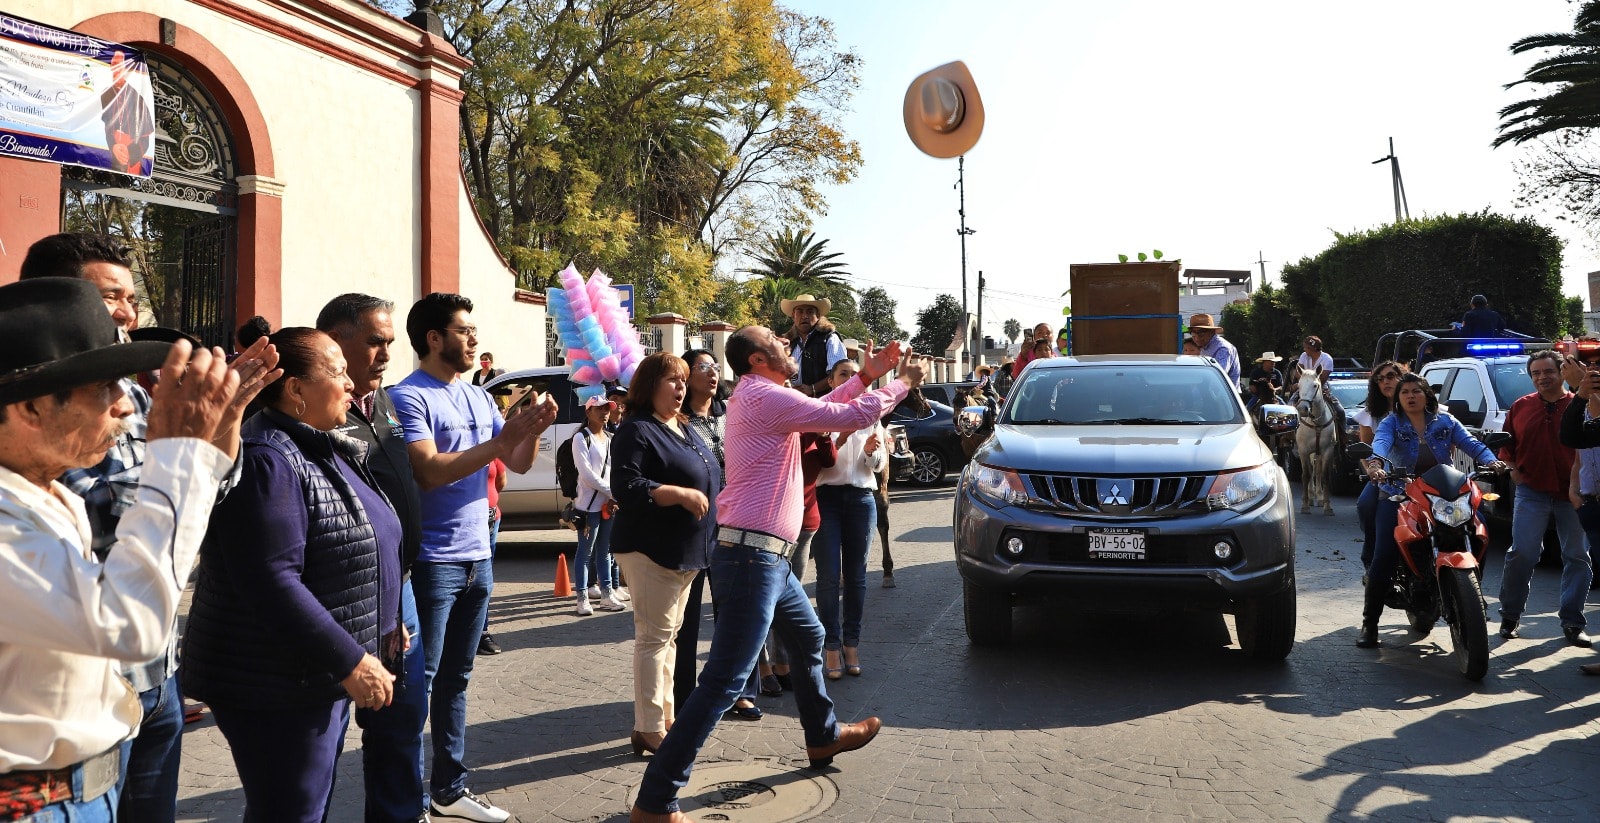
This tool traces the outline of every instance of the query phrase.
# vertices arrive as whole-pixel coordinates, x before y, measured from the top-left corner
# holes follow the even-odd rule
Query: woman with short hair
[[[716,519],[715,499],[723,484],[717,456],[682,413],[689,371],[686,362],[670,352],[658,352],[642,360],[630,385],[623,420],[613,440],[611,487],[618,506],[612,533],[612,551],[626,577],[632,597],[635,633],[634,668],[634,718],[631,742],[635,755],[656,751],[674,717],[673,659],[690,585],[697,574],[708,566]]]

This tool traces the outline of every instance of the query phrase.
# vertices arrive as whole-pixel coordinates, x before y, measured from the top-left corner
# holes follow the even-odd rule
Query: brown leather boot
[[[663,814],[655,814],[644,811],[635,805],[630,812],[629,823],[695,823],[694,819],[679,811]]]
[[[840,724],[837,738],[833,743],[821,746],[807,746],[807,751],[811,768],[818,769],[828,766],[837,754],[862,748],[872,741],[881,728],[881,720],[876,717],[870,717],[861,722],[850,724]]]

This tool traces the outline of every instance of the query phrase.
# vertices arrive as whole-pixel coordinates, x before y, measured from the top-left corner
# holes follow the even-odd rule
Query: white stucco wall
[[[6,13],[65,28],[101,14],[134,10],[177,21],[225,53],[248,85],[267,125],[275,164],[273,179],[282,185],[282,325],[311,325],[326,300],[345,292],[364,292],[394,301],[399,344],[395,359],[403,364],[410,355],[403,329],[405,314],[419,294],[421,278],[421,93],[417,90],[225,14],[181,0],[0,0]],[[483,332],[479,348],[496,352],[501,367],[518,368],[544,364],[543,307],[514,302],[514,280],[479,227],[463,185],[460,191],[459,243],[462,292],[476,302],[475,321]],[[416,77],[422,72],[340,23],[301,7],[302,16],[258,0],[240,0],[243,9],[345,48],[384,67]],[[346,11],[410,36],[408,25],[350,0]]]

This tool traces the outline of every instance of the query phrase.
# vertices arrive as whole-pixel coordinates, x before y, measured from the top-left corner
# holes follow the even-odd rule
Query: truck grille
[[[1228,533],[1206,534],[1148,534],[1146,538],[1146,558],[1140,561],[1101,560],[1091,559],[1088,553],[1088,536],[1084,533],[1059,533],[1007,530],[1001,537],[1002,546],[1011,536],[1023,537],[1025,548],[1023,554],[1016,556],[999,551],[996,556],[1010,562],[1021,563],[1079,565],[1199,567],[1206,568],[1228,568],[1243,562],[1244,552],[1238,552],[1228,561],[1217,559],[1212,549],[1216,542],[1226,540],[1233,542]]]
[[[1211,477],[1203,475],[1149,477],[1106,477],[1030,474],[1024,475],[1036,499],[1045,501],[1048,507],[1062,512],[1109,517],[1171,517],[1203,513],[1211,510],[1206,501],[1206,493],[1212,481]]]

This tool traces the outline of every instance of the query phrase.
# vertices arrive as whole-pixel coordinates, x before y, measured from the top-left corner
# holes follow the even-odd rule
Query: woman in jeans
[[[593,615],[595,609],[612,612],[624,611],[625,607],[615,592],[616,581],[612,579],[611,541],[612,521],[609,516],[615,508],[611,492],[611,436],[604,427],[614,404],[596,395],[584,403],[585,425],[573,434],[572,452],[578,475],[578,493],[574,503],[575,509],[583,513],[583,522],[579,529],[575,567],[578,578],[574,583],[577,596],[576,613],[581,616]],[[591,604],[590,585],[599,586],[599,598]],[[595,570],[594,577],[590,578],[591,568]]]
[[[686,393],[687,364],[674,354],[659,351],[642,361],[630,385],[625,418],[613,440],[611,485],[618,507],[613,526],[612,551],[628,580],[632,597],[635,633],[634,668],[634,719],[631,743],[636,756],[656,750],[674,718],[673,667],[676,640],[692,580],[707,567],[716,523],[715,499],[722,486],[720,466],[714,453],[680,411]]]
[[[821,523],[812,547],[818,571],[816,590],[818,616],[825,630],[824,675],[835,681],[845,673],[858,677],[862,672],[858,651],[865,600],[867,555],[875,529],[876,503],[873,496],[877,486],[876,474],[887,461],[887,435],[880,422],[870,427],[838,435],[833,439],[838,452],[834,466],[821,470],[817,480],[817,501]],[[855,378],[859,367],[851,360],[836,362],[828,375],[834,389]]]
[[[1394,397],[1400,378],[1407,370],[1405,366],[1392,360],[1387,360],[1378,364],[1371,372],[1365,403],[1351,417],[1357,422],[1360,441],[1370,445],[1373,441],[1377,424],[1387,416],[1393,407]],[[1357,500],[1358,520],[1363,534],[1363,545],[1361,556],[1364,577],[1371,563],[1376,539],[1376,517],[1379,493],[1377,484],[1367,481]]]

